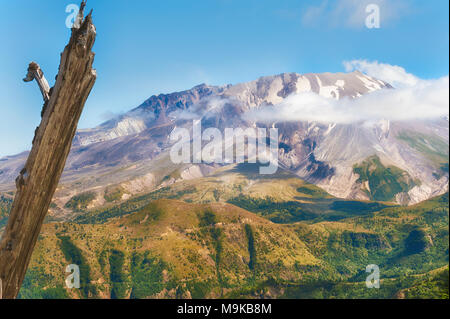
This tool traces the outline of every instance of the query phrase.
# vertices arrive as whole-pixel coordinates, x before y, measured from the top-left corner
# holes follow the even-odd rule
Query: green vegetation
[[[343,299],[353,298],[370,299],[391,299],[395,298],[408,299],[448,299],[448,268],[436,275],[431,274],[427,274],[419,276],[401,276],[397,278],[385,280],[381,280],[380,289],[368,289],[364,282],[350,283],[340,282],[342,283],[328,282],[313,283],[297,286],[288,286],[283,296],[285,298],[303,298],[326,299],[332,298]]]
[[[361,215],[377,211],[387,207],[386,205],[381,204],[377,202],[372,202],[350,201],[334,201],[330,207],[333,210],[353,214]]]
[[[133,253],[131,260],[131,282],[132,286],[130,298],[133,299],[142,299],[150,297],[158,293],[166,287],[173,288],[168,285],[168,281],[164,276],[164,272],[168,270],[168,265],[163,261],[155,257],[151,257],[151,252],[147,251],[143,253]]]
[[[269,197],[263,199],[259,198],[254,198],[240,194],[240,195],[231,199],[227,202],[262,216],[276,223],[292,223],[302,221],[314,222],[327,221],[335,221],[354,216],[365,215],[383,209],[386,205],[374,202],[368,202],[350,201],[330,199],[308,199],[314,203],[306,203],[298,201],[291,201],[281,202]],[[299,197],[297,199],[307,199]]]
[[[256,252],[254,234],[252,229],[250,225],[245,223],[245,227],[244,225],[246,235],[248,242],[249,262],[248,266],[254,273],[256,269]]]
[[[0,195],[0,228],[1,228],[6,225],[10,210],[12,205],[13,199],[9,197],[2,195]]]
[[[381,203],[339,200],[331,197],[321,198],[307,194],[292,201],[278,202],[273,198],[253,198],[242,195],[233,199],[234,204],[249,211],[224,203],[188,203],[177,200],[163,199],[151,200],[159,196],[177,196],[176,192],[166,189],[133,199],[113,207],[120,219],[105,218],[101,223],[53,223],[44,225],[44,231],[38,242],[21,296],[38,298],[64,296],[63,280],[61,273],[61,251],[68,263],[80,263],[81,273],[89,274],[82,282],[82,291],[66,291],[72,297],[75,292],[84,298],[94,297],[92,292],[83,290],[83,282],[90,283],[92,273],[97,297],[130,298],[313,298],[448,298],[449,219],[448,193],[413,206],[387,206]],[[380,266],[381,289],[369,289],[365,286],[366,268],[370,263]],[[94,211],[84,214],[96,221]],[[288,220],[288,224],[271,222],[265,219],[277,221]],[[299,221],[309,213],[311,218]],[[89,265],[87,270],[82,268],[83,263]],[[122,206],[129,211],[119,211]],[[251,211],[263,217],[256,217]]]
[[[163,217],[164,212],[156,205],[153,202],[143,207],[138,210],[139,214],[138,216],[131,215],[129,220],[132,225],[143,224],[147,225],[150,223],[155,222],[159,220]],[[140,220],[140,216],[145,216],[143,221],[141,218]]]
[[[309,195],[315,198],[324,198],[329,197],[329,194],[316,186],[312,185],[307,185],[297,188],[297,192],[304,194]]]
[[[444,174],[448,174],[449,172],[449,164],[448,162],[446,163],[441,164],[439,168],[439,172],[433,172],[433,176],[437,179],[440,179]]]
[[[278,202],[269,197],[264,199],[254,198],[240,194],[240,195],[227,201],[229,203],[258,214],[276,223],[290,223],[305,220],[311,220],[318,217],[317,213],[303,208],[302,204],[294,201],[284,202]]]
[[[199,226],[202,227],[214,226],[217,222],[216,215],[211,210],[207,210],[198,218],[200,219]]]
[[[378,156],[375,155],[368,158],[360,164],[353,166],[353,172],[359,175],[358,183],[368,182],[369,188],[365,189],[371,200],[384,201],[390,201],[394,200],[397,193],[406,192],[419,183],[413,180],[406,171],[400,169],[394,166],[389,166],[385,167],[381,162]]]
[[[401,297],[409,299],[421,299],[425,298],[430,299],[449,299],[449,271],[448,266],[447,268],[434,274],[429,274],[425,275],[425,278],[421,278],[414,283],[411,287],[401,292],[400,291]]]
[[[211,280],[206,280],[208,281],[195,281],[187,283],[186,289],[190,291],[193,299],[204,299],[208,294],[209,293],[214,290],[215,286],[215,282]]]
[[[150,193],[133,198],[115,206],[93,210],[85,214],[77,216],[73,221],[80,224],[101,224],[105,223],[112,218],[128,215],[136,212],[153,201],[161,198],[178,199],[187,194],[193,193],[197,190],[193,187],[190,187],[182,191],[174,192],[168,187],[165,187]]]
[[[279,297],[288,298],[420,298],[448,299],[448,252],[449,231],[448,226],[448,193],[412,207],[394,207],[386,208],[369,216],[360,216],[345,220],[376,232],[376,233],[359,232],[346,230],[342,231],[335,230],[331,231],[325,247],[321,247],[320,240],[314,239],[313,232],[306,231],[303,226],[298,229],[299,235],[311,251],[333,266],[340,275],[334,278],[321,273],[315,278],[306,278],[302,282],[294,283],[272,278],[245,292],[241,297],[251,295],[260,290],[285,291]],[[381,289],[367,289],[364,281],[367,275],[363,268],[372,262],[380,266],[381,276]],[[439,270],[443,265],[445,270]]]
[[[444,172],[446,171],[448,174],[449,152],[449,146],[447,142],[441,138],[437,136],[433,135],[426,135],[421,133],[405,130],[400,132],[397,136],[397,138],[424,155],[439,169]]]
[[[200,215],[199,220],[200,218],[199,226],[203,228],[202,230],[205,234],[209,235],[212,240],[213,245],[215,252],[215,258],[216,272],[218,281],[222,286],[223,282],[223,276],[222,278],[220,267],[223,249],[223,234],[222,229],[216,226],[217,218],[214,212],[208,209]]]
[[[415,254],[423,252],[427,248],[429,247],[430,243],[431,242],[427,239],[427,235],[425,231],[420,229],[415,229],[410,232],[408,236],[405,240],[405,252],[408,254]]]
[[[98,259],[98,260],[100,267],[100,269],[103,273],[105,270],[105,269],[107,262],[107,252],[108,251],[104,250],[99,254]]]
[[[112,250],[109,255],[110,273],[110,279],[112,287],[111,290],[111,299],[122,299],[127,296],[128,286],[127,276],[125,274],[123,270],[124,264],[125,256],[123,252],[118,250]]]
[[[66,290],[61,285],[54,287],[49,287],[51,280],[50,276],[45,274],[42,268],[38,267],[33,267],[28,270],[21,287],[18,297],[20,299],[67,299],[68,297]]]
[[[423,273],[448,264],[448,247],[449,233],[448,222],[449,218],[448,193],[438,197],[410,207],[393,207],[387,208],[376,213],[370,218],[366,217],[361,217],[355,218],[354,222],[363,227],[379,234],[388,240],[391,248],[386,255],[377,256],[380,260],[378,264],[386,269],[383,274],[387,277],[397,277],[400,273],[405,275]]]
[[[81,211],[85,210],[90,203],[96,198],[96,193],[94,192],[85,192],[80,194],[79,194],[72,197],[64,206],[66,208],[72,209],[74,211]]]
[[[104,200],[105,198],[106,202],[113,202],[121,200],[122,196],[124,195],[124,191],[122,187],[108,187],[105,191]]]
[[[70,237],[66,236],[60,236],[60,247],[67,261],[72,264],[79,266],[80,272],[80,289],[82,293],[83,297],[88,298],[96,297],[97,293],[95,285],[91,284],[91,271],[89,263],[83,255],[81,250],[71,241]]]

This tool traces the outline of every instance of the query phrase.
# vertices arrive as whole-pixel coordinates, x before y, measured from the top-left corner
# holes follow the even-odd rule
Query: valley
[[[278,223],[231,204],[218,202],[198,204],[172,199],[147,200],[142,197],[102,212],[88,212],[70,222],[46,224],[38,242],[21,295],[25,298],[53,297],[78,298],[289,298],[381,298],[414,297],[420,287],[420,298],[445,298],[445,283],[448,291],[448,194],[411,207],[389,207],[363,214],[353,211],[352,216],[333,221]],[[80,264],[82,289],[64,289],[65,264]],[[382,279],[380,289],[367,289],[364,284],[366,264],[379,264]],[[426,288],[429,282],[439,282],[431,288]]]
[[[61,221],[62,217],[51,213],[38,242],[20,296],[24,298],[413,298],[445,298],[445,286],[448,282],[448,193],[409,207],[389,203],[339,199],[281,169],[276,175],[260,179],[255,164],[235,164],[218,170],[207,177],[180,181],[154,191],[123,200],[123,189],[112,187],[104,196],[104,206],[88,209],[93,196],[85,193],[72,197],[64,208],[72,211],[69,219]],[[72,263],[79,265],[81,273],[81,289],[65,289],[65,267]],[[364,281],[366,277],[365,268],[368,264],[379,264],[381,275],[381,289],[366,289]]]

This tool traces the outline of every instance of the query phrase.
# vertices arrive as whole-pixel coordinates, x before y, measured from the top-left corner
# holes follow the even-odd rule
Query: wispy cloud
[[[364,28],[367,15],[366,8],[369,4],[377,4],[380,8],[380,17],[382,26],[388,24],[396,19],[397,19],[407,12],[408,6],[404,0],[336,0],[332,1],[326,0],[321,0],[318,5],[307,7],[302,14],[302,21],[304,26],[322,26],[356,28]]]
[[[413,74],[406,72],[405,69],[399,66],[389,65],[391,64],[379,63],[378,61],[356,60],[351,61],[344,61],[343,63],[345,68],[347,72],[358,70],[368,75],[384,81],[389,83],[395,87],[402,87],[413,86],[417,84],[421,80]]]
[[[122,112],[118,113],[110,111],[105,111],[99,115],[99,118],[103,121],[109,121],[109,120],[117,118],[121,116],[126,113]]]
[[[401,85],[394,89],[384,89],[370,93],[356,99],[345,98],[340,100],[326,98],[312,92],[291,95],[278,105],[261,107],[250,111],[244,114],[245,119],[259,122],[314,121],[324,123],[348,123],[372,120],[379,120],[384,119],[396,121],[401,121],[417,119],[431,119],[450,114],[448,110],[449,100],[449,76],[433,80],[423,80],[406,72],[402,67],[375,62],[357,60],[345,63],[349,69],[357,69],[388,82],[394,82]]]
[[[230,99],[221,97],[207,97],[200,100],[199,102],[192,105],[187,109],[181,110],[177,110],[169,114],[169,117],[179,120],[185,120],[200,119],[202,118],[207,119],[215,116],[216,112],[220,112],[223,108],[225,104],[230,102]]]

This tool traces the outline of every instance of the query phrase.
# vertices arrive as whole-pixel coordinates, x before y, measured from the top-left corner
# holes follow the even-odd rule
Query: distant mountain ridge
[[[297,73],[284,73],[279,75],[262,77],[254,81],[234,85],[218,86],[211,86],[204,84],[196,86],[189,90],[167,94],[154,95],[145,101],[138,107],[121,116],[106,122],[93,129],[79,130],[74,140],[74,145],[87,145],[93,143],[141,132],[157,123],[165,122],[172,116],[176,118],[176,113],[182,110],[187,110],[192,106],[204,99],[210,97],[232,98],[241,103],[244,110],[265,104],[274,104],[278,103],[291,94],[303,92],[313,92],[325,97],[330,97],[338,99],[343,97],[356,98],[370,92],[384,88],[393,88],[390,84],[367,76],[358,71],[350,73],[337,73],[309,74],[301,75]]]
[[[395,89],[389,84],[356,71],[351,73],[333,73],[311,74],[285,73],[273,76],[266,76],[253,81],[234,85],[214,86],[203,84],[186,91],[152,96],[138,107],[95,128],[77,131],[61,184],[76,183],[78,189],[86,189],[127,182],[147,176],[148,188],[157,187],[160,182],[156,176],[162,165],[167,169],[166,163],[162,164],[157,159],[169,160],[167,154],[172,144],[168,138],[174,127],[192,127],[192,118],[201,118],[203,128],[248,127],[269,125],[245,121],[241,114],[264,105],[277,105],[290,95],[305,92],[313,92],[323,97],[334,99],[355,99],[375,91],[385,89]],[[279,155],[280,165],[300,177],[323,188],[332,195],[343,198],[366,200],[383,200],[406,204],[416,203],[443,193],[448,189],[448,117],[429,121],[395,122],[384,120],[371,123],[327,124],[306,121],[270,123],[279,129]],[[25,159],[25,154],[3,158],[0,162],[0,189],[7,190],[13,188],[13,182]],[[184,176],[202,176],[215,169],[214,165],[191,165]],[[97,176],[96,182],[86,182],[86,176]],[[368,172],[365,176],[361,176],[363,168]]]

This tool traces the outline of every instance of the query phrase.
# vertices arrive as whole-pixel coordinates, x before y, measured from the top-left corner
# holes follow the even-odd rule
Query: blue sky
[[[98,77],[79,124],[80,128],[94,127],[112,115],[134,108],[152,95],[187,89],[200,83],[227,84],[253,80],[260,76],[289,72],[333,72],[344,71],[343,60],[364,59],[402,66],[409,72],[421,78],[430,79],[448,75],[449,45],[448,0],[315,0],[305,1],[275,0],[231,0],[159,1],[145,0],[125,1],[111,0],[107,1],[89,0],[86,7],[94,9],[94,22],[97,28],[96,56],[95,65]],[[0,0],[3,15],[0,21],[0,156],[13,154],[29,149],[35,128],[40,122],[41,97],[36,84],[22,83],[28,63],[33,60],[39,63],[51,85],[57,72],[60,55],[71,33],[64,24],[67,17],[66,6],[78,1],[50,0],[9,1]],[[365,13],[363,9],[369,3],[380,4],[381,28],[369,29],[364,26]]]

